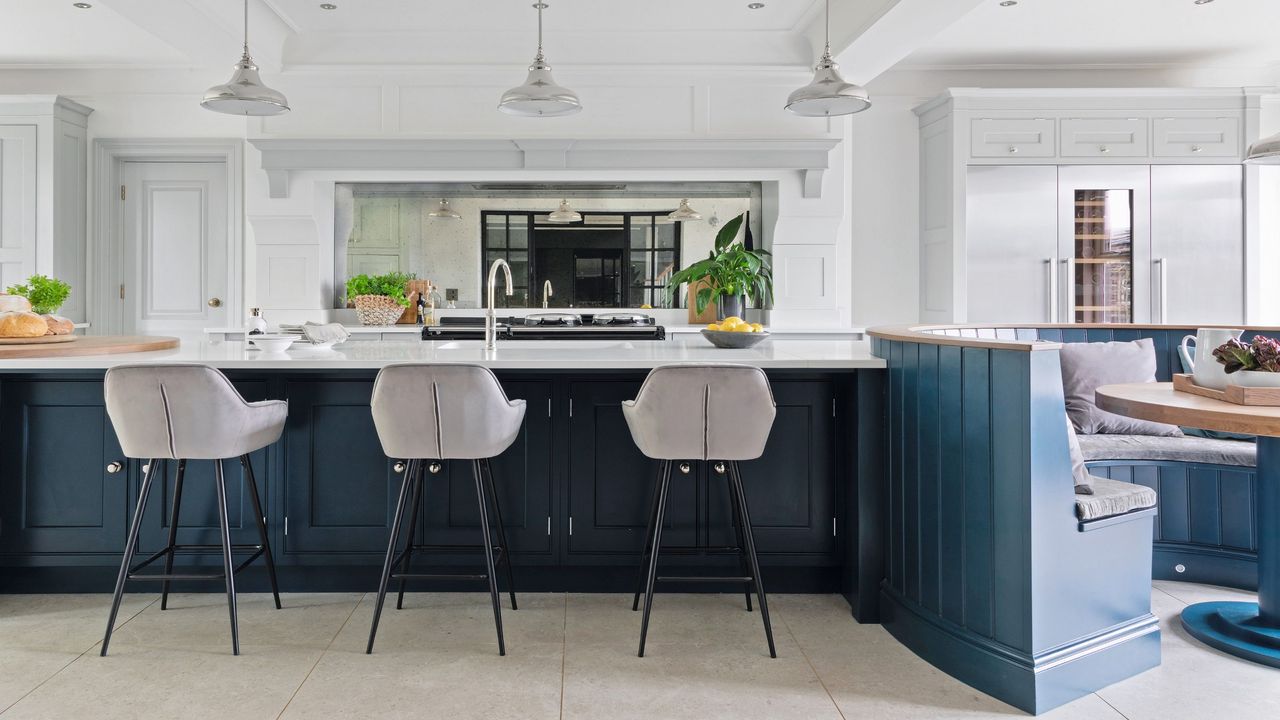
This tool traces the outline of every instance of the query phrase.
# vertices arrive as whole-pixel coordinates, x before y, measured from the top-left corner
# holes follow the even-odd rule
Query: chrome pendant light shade
[[[547,218],[548,222],[560,224],[566,224],[583,221],[582,215],[572,209],[567,199],[563,199],[560,204],[558,209],[550,213]]]
[[[701,215],[690,207],[688,199],[682,199],[678,208],[667,216],[670,220],[681,222],[693,221],[702,219]]]
[[[1249,164],[1280,164],[1280,133],[1262,139],[1250,146],[1246,160]]]
[[[809,117],[828,117],[858,113],[872,107],[866,88],[847,81],[841,76],[838,65],[831,55],[829,39],[830,35],[830,0],[826,5],[826,42],[824,51],[814,69],[814,78],[809,84],[791,93],[785,106],[787,110],[797,115]]]
[[[441,199],[436,209],[429,212],[427,217],[437,218],[460,219],[461,215],[452,209],[448,199]]]
[[[290,110],[287,100],[283,94],[264,85],[259,75],[258,68],[250,56],[248,46],[248,0],[244,2],[244,42],[242,58],[236,65],[232,78],[226,83],[212,87],[205,93],[201,105],[209,110],[228,114],[252,116],[266,116],[282,114]]]
[[[497,109],[507,114],[529,117],[551,117],[569,115],[581,111],[582,105],[577,95],[571,90],[557,84],[551,74],[551,67],[546,63],[542,45],[542,11],[549,6],[539,1],[532,6],[538,10],[538,49],[524,84],[509,90],[503,94]]]

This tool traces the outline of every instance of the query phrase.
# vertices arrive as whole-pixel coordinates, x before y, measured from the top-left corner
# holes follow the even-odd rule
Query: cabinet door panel
[[[490,462],[508,538],[514,553],[548,553],[551,547],[551,539],[547,529],[551,503],[551,423],[547,411],[551,390],[549,382],[508,381],[501,383],[509,398],[526,400],[527,406],[523,427],[512,446]],[[471,463],[467,461],[450,461],[443,464],[440,474],[426,473],[422,509],[425,544],[480,545],[479,509]]]
[[[837,551],[832,522],[835,516],[832,407],[833,389],[830,383],[815,381],[782,381],[773,383],[777,414],[763,455],[757,460],[739,462],[758,549],[762,553],[803,553],[828,554]],[[725,477],[715,472],[712,462],[707,477],[707,524],[709,545],[734,544]]]
[[[0,127],[0,287],[6,287],[22,281],[36,271],[36,206],[37,186],[36,163],[36,125],[7,125]]]
[[[642,548],[659,463],[644,456],[636,447],[621,411],[621,401],[635,398],[641,384],[636,381],[573,382],[570,386],[572,409],[569,444],[570,460],[569,497],[572,531],[568,545],[570,553],[639,553]],[[696,535],[696,473],[682,474],[677,469],[670,485],[663,545],[693,545]]]
[[[971,152],[974,157],[990,158],[995,157],[1016,159],[1023,158],[1053,158],[1056,154],[1055,120],[1043,118],[979,118],[971,122]]]
[[[106,415],[101,382],[17,382],[3,382],[0,403],[0,485],[4,499],[1,544],[5,552],[44,553],[119,553],[124,543],[128,496],[128,478],[137,463],[126,463]],[[105,468],[109,462],[121,462],[127,470],[109,474]]]
[[[383,454],[369,410],[373,381],[290,382],[287,392],[291,404],[285,436],[285,507],[288,520],[285,550],[291,552],[384,552],[402,478]]]
[[[1149,120],[1142,118],[1063,118],[1061,122],[1061,156],[1066,157],[1080,157],[1103,158],[1118,157],[1131,158],[1146,157],[1150,154],[1149,141]]]
[[[1243,170],[1238,166],[1152,166],[1151,171],[1151,236],[1154,277],[1152,306],[1154,322],[1191,325],[1241,323],[1244,318],[1244,288]]]
[[[961,319],[968,322],[1056,322],[1057,292],[1057,173],[1056,166],[977,166],[969,168],[967,178],[967,315]]]
[[[1239,120],[1234,117],[1202,117],[1198,118],[1158,118],[1153,121],[1154,133],[1154,153],[1157,157],[1174,158],[1239,158],[1241,151]]]

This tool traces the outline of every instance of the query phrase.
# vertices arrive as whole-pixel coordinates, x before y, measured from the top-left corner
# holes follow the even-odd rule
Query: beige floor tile
[[[154,603],[114,634],[109,658],[100,658],[95,648],[6,711],[4,718],[90,717],[97,718],[273,718],[279,713],[356,606],[360,594],[288,595],[285,610],[275,610],[269,595],[240,595],[241,657],[231,656],[225,597],[219,594],[171,595],[170,609],[162,613]]]
[[[288,706],[284,718],[354,718],[375,716],[385,718],[559,718],[565,601],[563,594],[520,594],[520,611],[511,611],[504,596],[503,621],[508,653],[504,658],[498,655],[489,596],[482,593],[446,594],[407,594],[404,610],[396,611],[393,598],[383,613],[374,654],[364,654],[373,608],[374,594],[368,596]]]
[[[631,596],[614,595],[570,595],[567,617],[564,704],[564,718],[785,718],[839,718],[837,710],[793,640],[774,619],[778,658],[770,659],[758,612],[746,613],[740,595],[661,594],[656,598],[645,659],[636,657],[641,614],[630,612]]]
[[[0,712],[71,663],[83,653],[94,647],[102,637],[110,607],[110,595],[0,595]],[[124,595],[116,626],[120,627],[155,599],[153,595]]]
[[[830,595],[779,595],[775,602],[788,630],[793,634],[846,718],[942,719],[957,718],[1000,718],[1021,715],[1021,711],[982,693],[934,668],[904,647],[879,625],[858,625],[849,615],[848,606],[841,597]],[[1089,695],[1041,716],[1055,720],[1082,718],[1122,720],[1122,716],[1095,695]]]

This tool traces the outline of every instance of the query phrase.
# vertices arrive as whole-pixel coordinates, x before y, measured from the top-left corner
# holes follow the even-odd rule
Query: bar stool
[[[622,402],[622,410],[635,442],[644,455],[661,461],[642,556],[640,583],[644,592],[644,609],[638,655],[643,658],[656,581],[689,581],[692,577],[657,577],[664,518],[674,463],[679,460],[714,461],[716,471],[726,476],[738,544],[738,551],[744,577],[697,578],[702,580],[744,582],[747,586],[747,610],[751,611],[750,590],[756,592],[771,657],[777,658],[751,523],[738,462],[761,457],[777,411],[768,380],[760,368],[742,365],[722,364],[718,365],[668,365],[652,369],[635,400]],[[633,611],[637,609],[640,593],[638,588],[633,601]]]
[[[273,400],[247,403],[224,375],[212,367],[190,364],[115,366],[106,372],[104,386],[106,408],[126,458],[146,459],[138,501],[128,533],[101,652],[106,657],[126,580],[163,581],[161,610],[165,609],[171,580],[224,579],[228,602],[233,653],[239,655],[237,602],[234,575],[260,557],[264,558],[277,610],[281,607],[275,568],[259,494],[248,455],[279,440],[287,418],[287,401]],[[179,545],[176,537],[187,460],[214,460],[216,491],[221,542],[217,545]],[[133,566],[143,514],[161,460],[177,460],[175,485],[166,547]],[[259,536],[258,545],[232,545],[230,537],[223,459],[240,458]],[[176,550],[221,550],[224,571],[219,574],[175,574],[172,569]],[[159,574],[140,574],[141,569],[164,557],[166,570]],[[233,551],[254,551],[238,565],[233,565]]]
[[[386,456],[407,460],[382,573],[366,652],[371,654],[389,582],[392,578],[401,579],[397,607],[401,609],[406,579],[440,578],[487,579],[490,592],[500,655],[506,655],[493,543],[488,517],[491,500],[497,526],[498,552],[505,567],[512,609],[517,609],[509,549],[489,459],[504,452],[518,436],[525,416],[525,400],[509,401],[495,375],[484,366],[455,364],[405,364],[388,365],[378,373],[370,404],[376,429]],[[414,551],[457,550],[458,546],[415,545],[416,528],[425,471],[438,474],[443,460],[470,460],[479,504],[481,533],[487,573],[478,575],[408,573]],[[409,531],[404,549],[396,553],[406,505],[410,505]]]

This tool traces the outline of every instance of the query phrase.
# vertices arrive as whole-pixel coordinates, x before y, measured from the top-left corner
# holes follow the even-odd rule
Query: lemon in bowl
[[[700,332],[710,342],[717,347],[731,349],[742,349],[751,347],[765,340],[770,335],[760,323],[748,323],[734,315],[716,323],[712,323]]]

